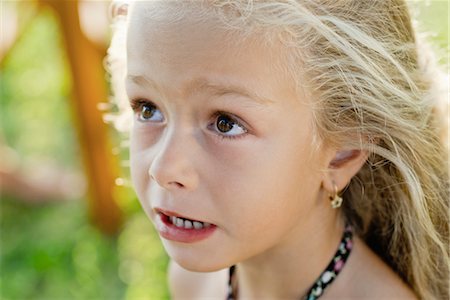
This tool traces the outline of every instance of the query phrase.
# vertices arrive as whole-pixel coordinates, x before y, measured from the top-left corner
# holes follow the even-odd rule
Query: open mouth
[[[204,222],[181,217],[173,215],[169,213],[164,213],[160,211],[160,212],[163,222],[169,225],[173,225],[179,228],[198,230],[211,227],[213,225],[210,223]]]
[[[155,220],[157,229],[161,237],[168,240],[185,243],[195,243],[209,238],[216,231],[217,227],[216,225],[198,220],[191,219],[174,212],[157,208],[154,209],[157,214],[157,218]]]

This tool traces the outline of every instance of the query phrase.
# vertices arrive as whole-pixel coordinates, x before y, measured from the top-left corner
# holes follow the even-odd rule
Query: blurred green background
[[[113,237],[105,235],[90,223],[85,193],[72,195],[72,200],[29,202],[7,193],[1,194],[0,209],[0,299],[169,299],[165,275],[168,259],[163,250],[158,237],[141,209],[135,196],[129,187],[123,186],[114,191],[124,216],[124,222],[119,233]],[[75,178],[82,179],[81,155],[74,126],[74,114],[70,105],[72,82],[66,55],[61,44],[62,33],[53,11],[44,9],[35,17],[12,50],[1,63],[0,76],[1,83],[0,96],[0,141],[13,149],[21,164],[32,166],[44,163],[56,166],[65,173],[74,174]],[[448,60],[448,1],[412,1],[419,28],[427,32],[434,43]],[[3,21],[7,13],[2,9],[2,34],[8,30]],[[111,130],[112,140],[118,141],[121,137]],[[121,158],[126,160],[126,154]]]

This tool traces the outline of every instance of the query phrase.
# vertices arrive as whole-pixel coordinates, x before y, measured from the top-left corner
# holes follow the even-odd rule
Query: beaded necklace
[[[326,289],[334,280],[340,272],[345,264],[352,249],[353,243],[353,234],[351,226],[346,226],[340,243],[336,252],[334,256],[326,268],[321,274],[310,289],[308,291],[305,296],[304,296],[299,299],[304,300],[315,300],[321,297]],[[238,289],[233,290],[233,281],[235,281],[235,270],[236,266],[231,266],[229,270],[228,291],[227,300],[237,300]]]

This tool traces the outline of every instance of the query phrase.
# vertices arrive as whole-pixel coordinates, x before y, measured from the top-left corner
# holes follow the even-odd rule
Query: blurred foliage
[[[116,249],[119,243],[115,240],[106,238],[88,224],[84,215],[85,207],[76,201],[69,204],[47,205],[36,207],[18,203],[13,199],[3,199],[1,203],[1,225],[2,229],[1,240],[1,270],[0,279],[2,284],[1,293],[1,299],[122,299],[124,292],[124,284],[119,278],[117,272],[119,261]]]
[[[13,199],[3,199],[0,203],[1,246],[0,279],[1,285],[0,298],[5,300],[12,299],[135,299],[169,299],[165,275],[168,259],[161,246],[157,235],[146,216],[140,212],[129,215],[125,225],[118,237],[108,237],[103,235],[87,221],[86,206],[79,202],[48,204],[39,207],[22,204]]]
[[[415,20],[415,24],[419,32],[425,36],[429,42],[431,42],[434,49],[436,51],[439,62],[444,65],[448,69],[450,66],[449,55],[450,51],[449,44],[449,30],[450,26],[449,21],[449,10],[450,0],[417,0],[413,1],[409,1],[411,5],[413,16]]]
[[[0,73],[2,84],[0,91],[0,101],[1,108],[0,112],[2,132],[8,144],[24,156],[53,157],[58,163],[75,165],[80,163],[76,158],[80,155],[75,140],[75,132],[68,99],[71,88],[67,63],[61,49],[61,39],[56,20],[50,11],[43,11],[33,22],[23,37],[14,48]]]
[[[105,237],[88,222],[86,199],[71,202],[51,203],[38,206],[24,204],[12,198],[4,196],[0,202],[0,298],[5,300],[26,299],[128,299],[132,300],[151,299],[169,299],[165,275],[168,259],[151,224],[141,210],[134,194],[128,187],[117,187],[115,194],[126,216],[126,221],[118,237]],[[61,44],[61,38],[56,19],[50,11],[43,11],[33,22],[0,71],[1,88],[0,93],[0,130],[6,141],[26,159],[33,156],[44,159],[51,158],[60,164],[75,169],[80,169],[80,151],[78,147],[70,105],[71,80],[67,62]],[[448,1],[415,1],[414,6],[418,8],[416,14],[422,21],[420,28],[433,33],[432,37],[438,46],[448,50]]]

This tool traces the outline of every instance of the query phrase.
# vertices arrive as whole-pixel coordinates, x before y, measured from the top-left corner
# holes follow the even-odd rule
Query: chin
[[[172,257],[173,260],[183,268],[189,271],[194,272],[202,272],[200,273],[207,272],[214,272],[230,267],[228,266],[222,266],[206,264],[202,262],[190,261],[179,260],[175,258]]]
[[[219,251],[212,251],[204,249],[199,249],[190,245],[183,244],[179,243],[175,243],[167,241],[163,241],[164,247],[170,258],[183,268],[189,271],[196,272],[213,272],[228,268],[234,263],[230,262],[226,262],[226,257],[218,257],[212,253],[216,253]]]

